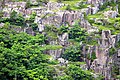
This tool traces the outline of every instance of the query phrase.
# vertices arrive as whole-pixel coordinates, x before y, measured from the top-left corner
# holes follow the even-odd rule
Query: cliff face
[[[102,30],[101,34],[101,38],[100,38],[97,40],[98,44],[98,46],[94,45],[96,46],[90,46],[89,44],[88,50],[85,50],[84,48],[86,47],[83,47],[83,55],[88,54],[92,55],[93,51],[96,55],[96,59],[92,61],[87,59],[86,57],[85,60],[87,64],[87,68],[89,69],[93,69],[96,73],[100,73],[104,75],[106,80],[111,79],[112,79],[114,71],[113,73],[113,67],[115,64],[117,68],[120,72],[119,53],[120,55],[119,49],[116,48],[116,45],[117,43],[120,39],[120,34],[114,35],[112,35],[110,30]],[[66,22],[70,24],[68,25],[74,25],[74,21],[79,19],[80,20],[79,24],[80,22],[81,27],[85,28],[88,32],[89,33],[94,32],[98,32],[98,28],[90,24],[88,20],[85,19],[84,14],[85,13],[86,15],[95,14],[100,10],[100,6],[101,6],[107,1],[105,0],[88,0],[87,3],[88,4],[92,4],[96,7],[89,7],[85,9],[83,9],[80,11],[65,11],[55,12],[54,14],[58,16],[51,16],[47,18],[46,17],[44,21],[43,19],[43,24],[45,23],[57,25],[58,27],[62,24],[66,25]],[[113,10],[105,12],[104,14],[106,18],[116,18],[118,14],[117,8],[116,6],[116,11],[111,11]],[[66,45],[67,47],[67,44],[65,44],[68,39],[67,37],[66,39],[63,37],[67,36],[66,37],[68,36],[65,34],[63,34],[62,37],[60,37],[57,39],[61,42],[59,42],[62,46]],[[61,55],[62,53],[63,52],[53,51],[49,53],[54,53],[56,57],[60,57],[60,53]],[[115,47],[116,51],[111,57],[110,53],[110,49]],[[103,24],[106,22],[102,22]],[[116,0],[113,1],[116,2]]]
[[[110,24],[115,27],[120,27],[118,23],[117,22],[116,23],[117,19],[114,23],[110,22],[111,17],[113,20],[115,19],[119,16],[118,9],[118,3],[117,5],[118,0],[89,0],[82,2],[85,4],[90,6],[88,6],[79,10],[60,10],[61,7],[68,5],[68,4],[48,2],[44,7],[32,8],[30,9],[33,11],[37,13],[37,15],[34,22],[38,24],[38,29],[40,33],[45,34],[48,32],[45,32],[46,25],[52,25],[56,27],[56,28],[60,28],[61,25],[67,26],[69,23],[69,26],[73,27],[77,20],[79,25],[83,28],[88,32],[88,34],[94,33],[94,35],[99,34],[100,36],[100,38],[93,38],[97,41],[97,45],[92,45],[79,43],[82,45],[82,54],[84,55],[84,59],[82,59],[86,62],[87,66],[86,65],[87,69],[91,69],[95,71],[95,73],[99,73],[105,76],[105,80],[109,80],[113,78],[114,74],[113,67],[117,67],[119,74],[117,75],[120,75],[120,49],[116,47],[117,44],[120,40],[120,31],[118,28],[117,31],[118,32],[117,34],[113,34],[115,29],[111,30],[111,26]],[[57,38],[55,39],[50,39],[48,40],[48,44],[53,45],[62,45],[60,46],[64,47],[58,50],[49,50],[44,53],[46,53],[50,54],[54,59],[58,59],[64,52],[66,48],[72,44],[69,40],[69,34],[66,32],[65,32],[61,34],[57,34]],[[35,33],[30,27],[22,29],[20,28],[14,28],[16,31],[21,32],[25,32],[29,34],[35,35]],[[101,10],[101,7],[108,2],[109,3],[113,1],[115,5],[116,4],[114,7],[114,10],[112,10],[112,7],[108,4],[109,5],[104,5],[106,6],[108,10],[106,11],[102,11]],[[93,53],[95,53],[96,59],[92,60],[89,59],[85,56],[89,54],[91,59],[91,57]],[[111,56],[111,51],[115,50],[112,55]],[[101,27],[103,28],[105,29],[101,29]],[[100,13],[99,13],[100,11],[102,12]],[[107,29],[110,28],[110,30]],[[88,49],[85,48],[88,47]],[[57,11],[52,11],[55,10]],[[97,18],[96,16],[97,13]],[[91,17],[92,16],[94,17]],[[99,24],[101,25],[98,25]],[[106,28],[107,27],[109,28]]]

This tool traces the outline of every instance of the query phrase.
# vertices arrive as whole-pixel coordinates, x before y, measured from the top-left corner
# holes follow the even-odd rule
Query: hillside
[[[0,58],[0,80],[119,80],[120,78],[120,4],[120,0],[0,0],[0,53],[1,51]]]

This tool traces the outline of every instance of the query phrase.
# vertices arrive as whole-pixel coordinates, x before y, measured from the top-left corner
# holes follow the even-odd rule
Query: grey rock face
[[[120,48],[118,51],[118,57],[120,57]]]
[[[30,27],[26,28],[25,27],[24,32],[26,32],[28,34],[35,35],[35,33],[32,28],[28,28]]]
[[[104,13],[104,16],[107,18],[116,18],[116,17],[118,14],[118,12],[116,11],[108,11]]]
[[[59,44],[63,46],[67,45],[68,43],[68,33],[65,33],[58,37],[59,39]]]
[[[92,14],[96,14],[98,12],[99,8],[97,7],[92,7]]]
[[[115,41],[119,41],[120,39],[120,34],[117,34],[116,38],[117,40]]]
[[[53,59],[56,59],[60,57],[62,50],[63,49],[58,49],[60,50],[49,50],[47,53],[53,57]],[[57,39],[56,41],[54,40],[50,40],[49,43],[51,45],[57,45],[58,43]]]
[[[112,68],[111,63],[114,63],[113,60],[118,61],[117,59],[119,58],[114,58],[114,59],[109,56],[109,49],[112,47],[114,47],[114,49],[117,41],[117,36],[115,35],[111,35],[111,31],[109,30],[105,30],[107,31],[102,31],[102,35],[100,36],[102,36],[101,41],[99,44],[99,46],[96,46],[96,55],[97,59],[96,59],[92,62],[91,69],[93,69],[95,72],[100,73],[104,75],[106,79],[111,79],[112,74],[111,76],[112,73],[111,70]],[[120,56],[119,52],[120,53],[119,49],[117,54],[119,55],[117,56]],[[117,57],[116,55],[115,57]]]
[[[4,26],[5,24],[4,23],[0,23],[0,28]]]
[[[88,0],[86,1],[90,4],[94,4],[94,5],[98,3],[103,3],[107,0]]]
[[[109,56],[109,49],[113,47],[114,49],[117,42],[118,41],[120,40],[120,36],[118,35],[111,35],[111,31],[109,30],[103,30],[101,36],[102,36],[100,40],[98,40],[98,46],[93,46],[89,45],[87,49],[86,48],[87,45],[84,45],[82,49],[82,51],[84,55],[84,57],[86,57],[85,54],[89,54],[91,58],[92,53],[95,53],[96,55],[96,59],[94,59],[93,63],[92,61],[86,58],[83,60],[86,61],[87,67],[89,69],[93,69],[96,73],[100,73],[104,75],[106,80],[110,80],[112,76],[112,64],[116,64],[116,65],[120,66],[120,62],[119,64],[120,58],[119,60],[120,54],[120,50],[117,50],[117,54],[116,52],[114,56]]]
[[[74,21],[79,19],[80,17],[80,16],[79,12],[75,11],[70,11],[72,12],[67,11],[65,12],[64,13],[62,19],[63,24],[64,23],[67,22],[71,25],[72,25]]]
[[[45,28],[45,26],[41,24],[38,24],[39,33],[40,32],[42,32]]]
[[[5,6],[3,9],[4,13],[4,17],[10,17],[10,14],[13,10],[19,13],[21,13],[21,14],[26,16],[27,15],[31,14],[32,12],[32,10],[30,9],[25,9],[26,3],[27,2],[7,2],[6,1]],[[22,6],[21,7],[21,5],[22,5]]]
[[[87,20],[84,20],[80,22],[84,24],[80,24],[83,25],[84,28],[88,29],[92,26],[90,24]]]
[[[58,40],[54,41],[49,41],[50,46],[51,45],[55,45],[60,44],[58,45],[64,46],[64,48],[56,50],[49,50],[48,53],[49,54],[55,59],[59,58],[60,57],[63,52],[64,54],[64,50],[65,46],[68,46],[68,33],[65,33],[63,34],[59,36],[58,35]]]
[[[60,64],[60,66],[66,65],[67,67],[68,62],[69,61],[62,58],[58,58],[58,60]]]
[[[48,2],[47,5],[48,10],[54,10],[58,9],[59,11],[59,7],[60,8],[65,5],[62,3],[52,2]]]

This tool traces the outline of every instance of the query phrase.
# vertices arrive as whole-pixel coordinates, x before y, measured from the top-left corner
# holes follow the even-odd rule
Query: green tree
[[[17,13],[18,12],[15,11],[11,12],[10,17],[11,20],[15,20],[17,17]]]
[[[85,40],[87,36],[88,35],[84,29],[83,29],[78,25],[74,25],[74,27],[70,29],[69,34],[69,39],[73,39],[79,42],[81,41],[85,41]]]
[[[31,26],[34,31],[35,31],[39,28],[38,27],[37,23],[32,23],[31,25],[30,23],[30,28]]]
[[[4,28],[4,27],[0,29],[0,61],[0,78],[3,80],[9,79],[10,80],[16,79],[19,80],[27,79],[30,80],[38,79],[49,80],[53,80],[53,77],[55,74],[54,68],[50,66],[48,60],[49,62],[49,56],[45,54],[42,53],[44,49],[40,45],[44,44],[44,36],[40,34],[38,34],[35,36],[29,35],[25,33],[18,33],[8,28]]]
[[[35,19],[36,13],[33,12],[30,16],[28,23],[29,21],[29,23],[33,23]]]
[[[69,31],[69,27],[68,26],[64,26],[62,25],[59,29],[59,33],[62,33],[60,34],[65,33]]]
[[[117,53],[116,49],[114,48],[110,48],[109,51],[109,56],[111,56],[116,53]]]
[[[83,71],[79,66],[74,65],[70,65],[70,67],[69,65],[66,71],[66,74],[70,76],[75,80],[94,80],[94,79],[91,74],[91,73],[87,71]]]
[[[16,13],[18,12],[14,11],[10,14],[10,23],[14,25],[23,26],[25,25],[25,17],[24,19],[23,15],[19,14]]]
[[[71,46],[67,48],[62,56],[63,58],[68,60],[71,61],[80,61],[81,55],[81,49],[80,51],[81,47],[79,46]]]

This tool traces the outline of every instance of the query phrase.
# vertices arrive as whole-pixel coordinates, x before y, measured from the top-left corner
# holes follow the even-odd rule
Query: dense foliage
[[[7,79],[11,79],[15,78],[19,80],[24,79],[32,80],[33,79],[37,79],[35,80],[41,79],[45,80],[49,79],[49,80],[53,77],[54,73],[53,74],[54,69],[48,65],[49,56],[42,53],[42,47],[40,45],[44,43],[44,36],[40,34],[36,35],[37,36],[32,36],[25,33],[16,33],[16,32],[6,28],[1,28],[0,31],[0,63],[0,78],[3,80]]]
[[[25,17],[21,14],[19,14],[15,11],[12,11],[10,15],[10,18],[2,18],[1,17],[0,22],[5,23],[10,23],[10,25],[14,25],[24,27],[30,27],[35,31],[39,30],[38,29],[38,24],[34,23],[35,17],[36,15],[37,14],[33,12],[30,16],[30,18],[23,18]]]
[[[85,30],[81,28],[77,23],[76,25],[72,26],[74,27],[70,29],[69,34],[69,39],[73,39],[79,42],[84,41],[85,41],[85,40],[87,36],[87,34]]]
[[[95,75],[93,71],[93,73],[86,70],[84,70],[80,69],[86,67],[85,61],[87,62],[89,59],[90,65],[96,58],[96,51],[95,50],[91,52],[90,50],[92,46],[100,46],[97,44],[101,44],[101,37],[102,30],[110,30],[112,34],[118,34],[120,29],[120,14],[118,14],[117,14],[116,18],[111,18],[109,15],[106,19],[107,16],[103,14],[105,12],[110,10],[117,11],[117,6],[118,8],[118,12],[120,13],[120,4],[119,6],[120,0],[119,2],[118,0],[116,4],[113,0],[109,1],[106,1],[103,5],[99,6],[100,8],[98,12],[94,14],[91,14],[93,10],[90,10],[90,14],[89,15],[89,11],[82,12],[84,16],[85,26],[89,22],[91,26],[90,25],[91,30],[86,29],[88,30],[90,34],[86,33],[88,32],[80,26],[80,23],[82,19],[79,19],[73,22],[79,22],[72,25],[71,25],[63,20],[64,24],[61,23],[58,27],[59,22],[58,24],[56,21],[56,14],[53,14],[57,11],[66,10],[76,12],[76,10],[83,11],[79,9],[87,8],[91,9],[93,6],[93,9],[95,5],[87,3],[86,0],[35,0],[37,1],[31,0],[7,0],[9,1],[13,1],[17,2],[22,1],[26,1],[26,9],[38,6],[42,9],[43,8],[47,8],[47,7],[51,8],[52,3],[51,2],[61,2],[57,4],[59,8],[54,10],[50,9],[48,10],[52,10],[47,12],[46,10],[44,14],[43,14],[38,16],[36,13],[32,13],[31,15],[23,15],[13,10],[10,13],[10,17],[6,18],[3,17],[4,11],[0,10],[0,23],[5,23],[4,27],[0,26],[0,79],[3,80],[103,80],[103,76],[97,77]],[[41,18],[41,20],[49,18],[55,17],[55,19],[53,18],[56,23],[57,24],[53,23],[53,25],[44,25],[44,30],[41,32],[38,31],[38,25],[35,20],[37,17]],[[58,60],[55,60],[49,55],[44,53],[48,53],[50,54],[50,52],[55,53],[54,56],[57,56],[56,52],[58,53],[62,53],[60,57],[64,58],[66,62],[67,63],[58,62]],[[109,63],[111,64],[109,65],[114,65],[111,70],[113,72],[111,73],[114,78],[119,79],[119,74],[118,67],[119,65]],[[109,57],[113,58],[113,54],[117,53],[117,51],[120,47],[120,41],[118,41],[114,48],[110,48],[109,51]],[[24,33],[25,29],[31,29],[35,32],[34,36]],[[6,7],[5,4],[6,0],[2,0],[1,3],[2,1],[1,9],[5,7]],[[18,31],[19,32],[14,31],[19,28],[24,31],[24,32]],[[67,16],[66,14],[65,20],[67,18],[71,19],[68,14]],[[60,4],[61,3],[66,4],[63,6]],[[75,18],[77,16],[73,15],[71,16]],[[91,29],[96,29],[96,31],[93,30],[93,33]],[[101,52],[103,51],[98,48],[98,52],[100,50]],[[90,73],[94,74],[95,79],[94,79],[92,74]],[[46,4],[50,1],[51,1],[48,5]],[[64,36],[64,40],[62,40],[62,39]],[[86,53],[87,54],[82,54],[82,53]],[[62,42],[64,43],[66,44],[62,44]],[[65,37],[64,35],[66,32]],[[87,23],[85,22],[88,21]],[[68,59],[68,64],[67,62]]]
[[[47,49],[52,49],[53,46],[47,46],[42,47],[41,45],[45,43],[45,38],[42,34],[38,34],[35,36],[29,35],[25,33],[18,33],[11,29],[10,28],[8,24],[5,25],[5,26],[0,29],[0,65],[0,78],[3,80],[8,79],[27,80],[55,80],[53,79],[62,80],[66,79],[75,80],[79,80],[83,78],[88,79],[90,79],[91,78],[90,73],[88,74],[81,70],[79,67],[75,66],[70,66],[65,69],[65,73],[68,75],[60,77],[56,71],[54,67],[54,65],[59,64],[54,61],[50,61],[50,56],[43,54],[43,51]],[[79,51],[74,52],[73,50],[71,53],[73,52],[76,54],[73,59],[75,59],[75,57],[78,57],[79,53]],[[69,58],[70,61],[72,59],[72,55],[70,55]],[[72,60],[72,61],[76,61],[77,59],[76,60]],[[78,75],[80,76],[75,76]],[[57,46],[56,47],[57,49]],[[78,59],[79,61],[79,58]]]
[[[70,77],[71,75],[73,79],[70,80],[93,80],[95,78],[93,78],[91,74],[90,76],[90,73],[86,71],[86,72],[82,70],[79,66],[74,65],[70,65],[67,70],[67,73]]]
[[[71,46],[67,48],[62,56],[63,58],[68,60],[71,61],[80,61],[81,55],[81,47],[79,46]]]

